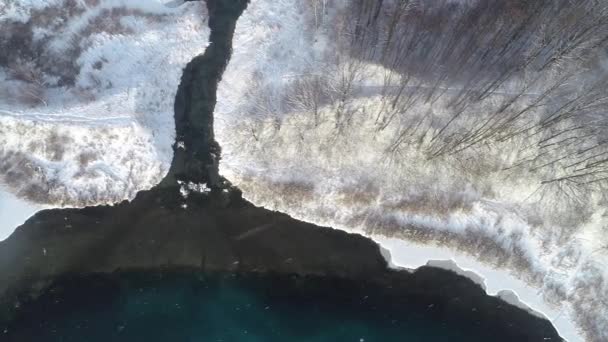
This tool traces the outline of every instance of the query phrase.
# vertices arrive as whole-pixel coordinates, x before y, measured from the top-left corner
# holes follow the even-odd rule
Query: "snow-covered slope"
[[[563,138],[575,141],[579,137],[566,128],[559,139],[551,140],[537,135],[513,138],[504,143],[494,142],[467,149],[462,153],[445,153],[428,159],[428,152],[437,143],[428,132],[439,132],[441,120],[450,115],[447,96],[411,107],[410,116],[403,119],[382,118],[380,108],[389,107],[384,93],[391,78],[400,79],[393,71],[370,61],[353,60],[341,53],[334,31],[345,25],[342,16],[349,2],[339,1],[254,0],[237,24],[233,58],[220,85],[216,110],[217,138],[223,149],[221,172],[243,190],[245,197],[259,205],[285,212],[303,220],[363,234],[379,242],[390,253],[392,265],[414,268],[424,265],[431,260],[453,259],[459,266],[436,260],[429,263],[437,266],[477,273],[489,293],[497,295],[550,319],[568,341],[605,341],[608,337],[608,247],[606,205],[603,187],[587,187],[584,195],[577,189],[561,188],[562,182],[546,182],[560,177],[560,160],[546,162],[549,167],[518,166],[519,161],[539,156],[540,165],[547,154],[535,147],[544,148]],[[484,101],[471,105],[458,124],[465,128],[507,102],[515,113],[541,102],[550,108],[561,98],[542,96],[546,82],[531,86],[513,81],[492,92]],[[347,99],[315,90],[320,89],[335,91],[349,82],[358,90]],[[458,93],[460,89],[447,87],[438,91],[442,94]],[[421,80],[410,81],[419,88],[433,86]],[[559,85],[559,92],[567,97],[572,88]],[[540,74],[537,81],[555,76]]]
[[[166,174],[171,161],[174,136],[173,104],[182,69],[194,56],[203,52],[208,42],[207,13],[203,3],[189,2],[180,6],[178,2],[165,3],[159,0],[55,0],[51,1],[7,0],[0,4],[0,182],[15,195],[35,202],[57,206],[65,205],[79,206],[113,202],[133,197],[137,191],[153,186]]]

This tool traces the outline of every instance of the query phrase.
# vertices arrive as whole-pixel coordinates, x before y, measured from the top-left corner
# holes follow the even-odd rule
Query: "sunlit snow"
[[[189,2],[180,6],[176,1],[165,7],[162,1],[150,0],[53,1],[39,2],[14,0],[0,6],[0,28],[9,38],[32,33],[31,40],[10,41],[6,57],[11,61],[0,68],[0,179],[11,192],[30,201],[58,206],[79,206],[113,202],[134,197],[137,191],[149,188],[158,183],[167,172],[171,161],[174,138],[173,104],[183,67],[195,56],[203,52],[208,43],[207,13],[203,3]],[[12,51],[21,51],[19,55],[11,55]]]

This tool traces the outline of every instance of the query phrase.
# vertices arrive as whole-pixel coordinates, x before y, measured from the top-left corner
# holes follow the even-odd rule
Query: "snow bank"
[[[380,236],[371,237],[380,245],[388,251],[387,256],[394,267],[400,267],[410,269],[416,269],[422,266],[431,266],[446,269],[470,278],[480,284],[489,295],[496,296],[513,305],[521,308],[537,316],[551,321],[558,331],[561,337],[569,341],[577,341],[582,339],[575,324],[575,320],[570,313],[562,308],[551,305],[545,302],[541,292],[507,271],[498,270],[478,261],[471,256],[435,246],[418,244],[402,239],[388,238]]]

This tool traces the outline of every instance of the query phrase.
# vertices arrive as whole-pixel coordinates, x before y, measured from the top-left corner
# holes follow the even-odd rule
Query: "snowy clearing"
[[[115,202],[134,197],[137,191],[149,188],[158,183],[167,172],[173,155],[172,146],[174,139],[173,102],[183,67],[195,56],[203,52],[208,43],[206,6],[198,2],[181,3],[156,0],[60,0],[46,1],[10,0],[0,4],[0,105],[0,180],[11,193],[33,202],[55,206],[81,206]]]

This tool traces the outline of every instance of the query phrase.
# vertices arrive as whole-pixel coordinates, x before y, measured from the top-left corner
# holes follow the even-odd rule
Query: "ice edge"
[[[364,235],[374,241],[379,247],[380,252],[385,259],[389,267],[393,269],[404,269],[412,272],[423,266],[429,266],[448,270],[470,279],[481,286],[487,295],[496,297],[507,303],[522,309],[536,316],[550,321],[561,337],[567,342],[576,342],[585,340],[570,315],[565,308],[552,308],[545,302],[538,290],[518,279],[506,271],[494,269],[468,256],[459,254],[446,248],[418,244],[405,240],[374,235]]]

